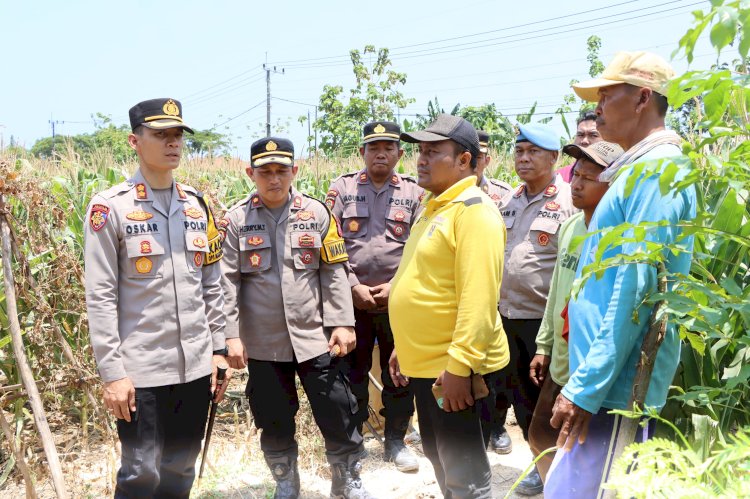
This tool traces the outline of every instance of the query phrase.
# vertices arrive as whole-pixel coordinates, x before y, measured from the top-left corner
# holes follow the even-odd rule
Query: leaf
[[[710,32],[710,40],[712,44],[719,52],[733,41],[737,30],[738,12],[734,9],[727,7],[721,7],[716,9],[718,20],[714,25]]]

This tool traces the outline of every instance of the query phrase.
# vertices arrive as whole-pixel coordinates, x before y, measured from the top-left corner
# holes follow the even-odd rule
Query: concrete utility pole
[[[267,94],[267,108],[266,131],[266,135],[267,137],[271,135],[271,103],[270,76],[271,72],[279,74],[284,74],[285,71],[283,67],[281,70],[277,70],[276,65],[272,68],[268,65],[264,63],[263,68],[266,72]]]
[[[66,121],[61,121],[53,120],[51,116],[51,118],[49,121],[52,131],[52,147],[53,157],[54,157],[56,146],[55,141],[56,133],[55,126],[59,124],[64,124],[65,122]]]

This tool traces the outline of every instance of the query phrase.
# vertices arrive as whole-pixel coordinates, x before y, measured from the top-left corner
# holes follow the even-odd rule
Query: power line
[[[265,102],[265,98],[255,105],[248,109],[231,118],[230,118],[223,122],[212,127],[211,130],[213,130],[230,122],[240,117],[263,104]]]
[[[220,82],[188,95],[183,97],[183,100],[186,100],[190,98],[205,92],[223,84],[233,80],[248,73],[255,70],[261,66],[257,65],[245,71]]]

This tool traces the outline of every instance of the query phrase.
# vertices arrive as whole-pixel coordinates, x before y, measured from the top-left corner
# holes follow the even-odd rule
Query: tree
[[[373,45],[367,45],[362,52],[355,49],[349,51],[356,83],[350,91],[348,101],[344,96],[344,89],[342,85],[325,85],[319,101],[319,118],[313,122],[313,128],[320,133],[321,141],[319,147],[327,156],[336,152],[351,153],[359,146],[361,129],[364,124],[373,120],[386,120],[395,121],[397,111],[405,107],[415,99],[406,98],[398,88],[406,83],[406,74],[390,69],[392,62],[387,48],[376,49]],[[368,64],[363,61],[363,55],[373,55],[375,59],[374,63]],[[300,119],[303,123],[307,118],[302,116]]]
[[[185,134],[185,146],[189,154],[202,157],[204,156],[213,157],[216,155],[222,155],[227,154],[231,146],[231,141],[223,134],[210,130],[194,130],[194,134]]]

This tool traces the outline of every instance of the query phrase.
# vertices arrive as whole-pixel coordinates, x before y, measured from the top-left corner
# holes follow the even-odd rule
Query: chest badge
[[[145,221],[153,218],[153,214],[142,210],[136,210],[126,215],[127,219],[135,221]]]
[[[313,253],[310,251],[305,251],[301,256],[301,260],[303,264],[308,264],[312,263],[313,259]]]
[[[197,252],[194,256],[194,262],[196,266],[197,267],[201,267],[203,263],[203,253],[201,252]]]
[[[206,243],[205,239],[198,237],[193,240],[193,244],[197,247],[199,248],[203,248],[206,247]]]
[[[314,245],[314,238],[312,235],[308,234],[304,234],[299,237],[298,242],[300,247],[313,247]]]
[[[360,225],[358,221],[356,220],[351,220],[348,225],[348,228],[350,232],[358,232]]]
[[[140,244],[140,250],[141,254],[148,254],[152,253],[152,249],[151,244],[149,241],[141,241]]]
[[[402,224],[398,224],[394,226],[393,231],[396,236],[401,236],[404,234],[405,230],[403,225]]]
[[[145,274],[150,273],[153,267],[153,264],[150,258],[146,257],[140,257],[135,263],[136,271],[141,274]]]
[[[260,267],[262,260],[261,256],[257,253],[253,253],[249,256],[249,260],[251,267],[256,268]]]
[[[185,215],[189,217],[194,219],[198,219],[203,218],[203,212],[200,210],[194,207],[190,207],[185,210],[184,211]]]
[[[538,243],[542,246],[547,246],[550,241],[550,235],[544,232],[541,232],[538,236]]]
[[[314,220],[315,216],[314,212],[310,211],[299,211],[297,214],[297,220],[299,221],[303,221]]]
[[[403,222],[405,219],[405,213],[401,210],[399,210],[395,213],[394,218],[395,220],[399,222]]]
[[[247,238],[247,243],[252,246],[257,246],[263,243],[264,242],[264,238],[259,236],[252,236]]]
[[[550,201],[545,204],[545,209],[549,210],[550,211],[558,211],[560,208],[560,204],[556,202],[552,201]]]

